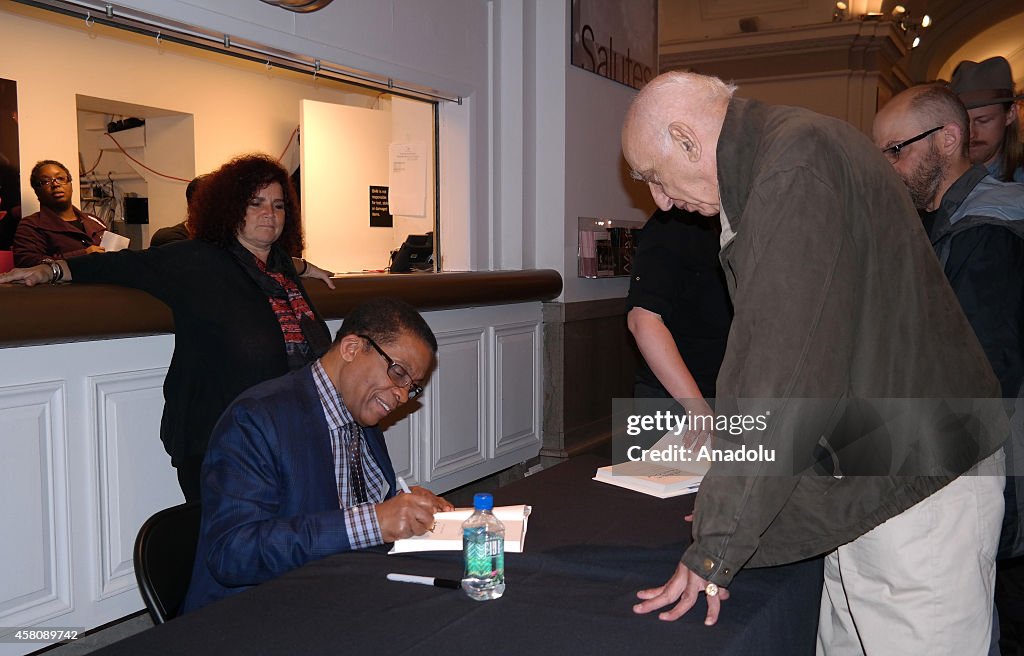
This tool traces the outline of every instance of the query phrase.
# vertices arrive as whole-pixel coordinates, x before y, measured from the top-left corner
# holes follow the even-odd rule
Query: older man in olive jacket
[[[736,312],[717,386],[717,399],[762,399],[774,413],[758,444],[785,454],[775,462],[749,462],[733,471],[713,467],[697,498],[691,546],[666,585],[639,592],[638,614],[677,603],[659,617],[671,621],[691,609],[702,590],[709,601],[705,624],[714,624],[728,593],[725,588],[742,567],[776,565],[828,552],[818,643],[818,653],[983,653],[988,649],[994,554],[1000,524],[1006,418],[1001,414],[999,385],[936,260],[905,188],[872,142],[848,124],[804,110],[733,98],[734,88],[712,77],[668,72],[645,86],[628,112],[621,141],[635,178],[647,182],[657,204],[722,216],[722,259]],[[896,431],[856,430],[840,419],[852,400],[881,399],[858,418],[874,416],[883,428],[898,416],[913,417]],[[945,417],[922,411],[913,399],[944,399]],[[823,452],[833,460],[828,468],[815,463]],[[960,522],[970,508],[968,529]]]

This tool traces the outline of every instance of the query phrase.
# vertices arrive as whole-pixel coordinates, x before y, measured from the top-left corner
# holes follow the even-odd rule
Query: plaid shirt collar
[[[333,432],[352,425],[358,425],[351,414],[337,390],[329,378],[320,361],[318,359],[312,366],[314,380],[320,399],[325,410],[325,416],[329,430]]]

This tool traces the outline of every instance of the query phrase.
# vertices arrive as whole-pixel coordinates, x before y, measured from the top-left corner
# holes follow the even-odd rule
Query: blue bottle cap
[[[474,496],[474,510],[493,510],[493,496],[489,493],[476,493]]]

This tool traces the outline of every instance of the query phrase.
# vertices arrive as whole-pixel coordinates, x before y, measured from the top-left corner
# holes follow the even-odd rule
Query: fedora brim
[[[968,110],[996,104],[1009,103],[1024,100],[1024,95],[1016,95],[1018,96],[1013,96],[971,100],[973,101],[963,103]]]

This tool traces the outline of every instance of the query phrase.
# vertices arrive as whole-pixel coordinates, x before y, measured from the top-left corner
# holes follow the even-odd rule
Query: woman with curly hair
[[[175,348],[164,384],[165,402],[160,432],[187,501],[199,499],[199,473],[209,436],[219,415],[239,393],[256,384],[305,365],[326,352],[331,342],[328,328],[312,304],[299,278],[320,278],[333,290],[330,273],[292,256],[302,252],[303,237],[293,189],[287,172],[274,159],[256,153],[235,158],[204,178],[189,205],[187,224],[192,238],[153,249],[96,254],[45,263],[0,275],[0,282],[18,282],[29,285],[67,281],[116,284],[144,290],[170,306],[174,318]]]

